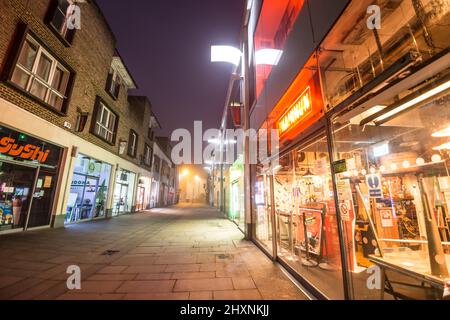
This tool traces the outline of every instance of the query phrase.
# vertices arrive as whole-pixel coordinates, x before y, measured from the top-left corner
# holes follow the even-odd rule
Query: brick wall
[[[0,0],[0,73],[4,73],[8,60],[13,54],[11,46],[17,36],[18,24],[23,21],[29,27],[58,59],[62,60],[74,70],[76,75],[66,115],[61,115],[46,108],[41,104],[8,85],[3,80],[0,84],[0,97],[11,102],[20,107],[111,152],[118,154],[118,144],[120,140],[128,140],[129,131],[131,127],[139,134],[139,145],[136,159],[125,154],[120,156],[140,166],[140,156],[144,151],[144,140],[147,135],[148,122],[150,117],[150,105],[143,108],[130,107],[128,101],[128,92],[121,87],[118,99],[114,100],[105,89],[109,70],[116,46],[116,40],[103,16],[94,2],[80,4],[81,12],[81,30],[77,30],[71,46],[65,45],[50,29],[44,22],[51,0]],[[97,96],[101,97],[109,107],[119,115],[119,122],[116,143],[112,146],[93,135],[89,132],[95,103]],[[83,132],[74,132],[77,116],[77,109],[90,113],[88,121]],[[72,129],[65,129],[63,125],[66,121],[72,123]]]

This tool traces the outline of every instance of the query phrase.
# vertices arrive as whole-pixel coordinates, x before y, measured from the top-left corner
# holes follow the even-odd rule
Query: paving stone
[[[255,289],[256,287],[254,282],[252,278],[250,277],[233,277],[232,280],[234,288],[235,289],[239,290],[242,289]]]
[[[200,264],[184,264],[179,265],[175,264],[176,265],[168,265],[165,270],[165,272],[190,272],[199,271],[201,266]]]
[[[154,280],[150,281],[125,281],[117,290],[117,292],[122,293],[151,293],[158,292],[156,293],[165,292],[171,292],[175,284],[175,280]]]
[[[125,266],[107,266],[98,271],[98,273],[105,274],[116,274],[120,273],[129,267]]]
[[[136,280],[159,280],[172,279],[172,273],[145,273],[143,274],[138,274],[135,279]]]
[[[210,278],[214,278],[215,276],[215,272],[177,272],[172,274],[172,279],[191,279]]]
[[[134,293],[126,294],[124,298],[124,299],[129,300],[188,300],[189,298],[189,293],[187,292],[172,292],[168,293]]]
[[[135,266],[127,267],[122,273],[142,274],[143,273],[152,273],[163,272],[165,271],[167,266],[165,265],[149,265],[147,266]]]
[[[177,280],[175,286],[174,291],[194,291],[217,290],[228,290],[233,289],[232,282],[230,278],[209,278],[205,279],[197,279],[181,280]]]

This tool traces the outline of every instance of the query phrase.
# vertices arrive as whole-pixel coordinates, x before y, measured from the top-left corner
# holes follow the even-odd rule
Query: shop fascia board
[[[375,96],[343,115],[339,117],[341,123],[345,123],[355,116],[376,106],[382,105],[386,101],[392,98],[398,94],[405,91],[430,78],[442,71],[450,67],[450,52],[447,52],[446,54],[434,61],[426,65],[406,78],[391,86],[379,93]]]
[[[69,150],[74,146],[78,147],[78,152],[103,161],[111,165],[117,165],[126,170],[145,176],[150,176],[150,172],[90,142],[35,115],[17,106],[0,97],[0,108],[2,111],[1,123],[25,133],[49,142],[63,148],[68,148]]]

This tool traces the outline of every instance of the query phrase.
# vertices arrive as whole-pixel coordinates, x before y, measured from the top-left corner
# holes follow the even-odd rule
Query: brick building
[[[116,39],[95,1],[80,1],[78,5],[82,22],[81,29],[69,30],[65,17],[69,5],[66,0],[0,0],[0,174],[0,232],[20,231],[35,227],[52,226],[62,226],[67,223],[107,217],[149,208],[152,173],[154,129],[160,126],[152,111],[151,102],[145,97],[129,95],[129,89],[136,89],[136,83],[116,49]]]

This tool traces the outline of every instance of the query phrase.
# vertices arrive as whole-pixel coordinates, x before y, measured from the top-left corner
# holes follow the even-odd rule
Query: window
[[[75,29],[71,30],[67,29],[67,20],[73,13],[69,12],[70,3],[66,0],[54,0],[53,5],[50,10],[49,13],[48,21],[51,27],[64,39],[68,42],[71,43],[73,39],[75,33]]]
[[[148,129],[148,138],[153,141],[154,137],[154,132],[150,126]]]
[[[120,76],[117,71],[112,68],[110,68],[109,75],[108,74],[107,89],[108,93],[116,100],[119,96],[120,89],[122,82],[122,80]]]
[[[95,121],[93,129],[93,133],[100,138],[111,144],[115,143],[118,119],[117,115],[102,102],[104,101],[99,100],[95,117]]]
[[[144,164],[148,166],[151,166],[152,164],[152,150],[150,146],[146,144],[145,147],[144,160]]]
[[[48,52],[31,36],[27,35],[21,49],[12,75],[10,81],[20,88],[28,92],[42,101],[49,105],[54,109],[60,112],[65,112],[65,103],[69,89],[69,82],[71,74],[61,63]]]
[[[128,155],[132,157],[134,157],[136,156],[137,146],[138,137],[137,133],[133,130],[130,130],[128,144]]]

